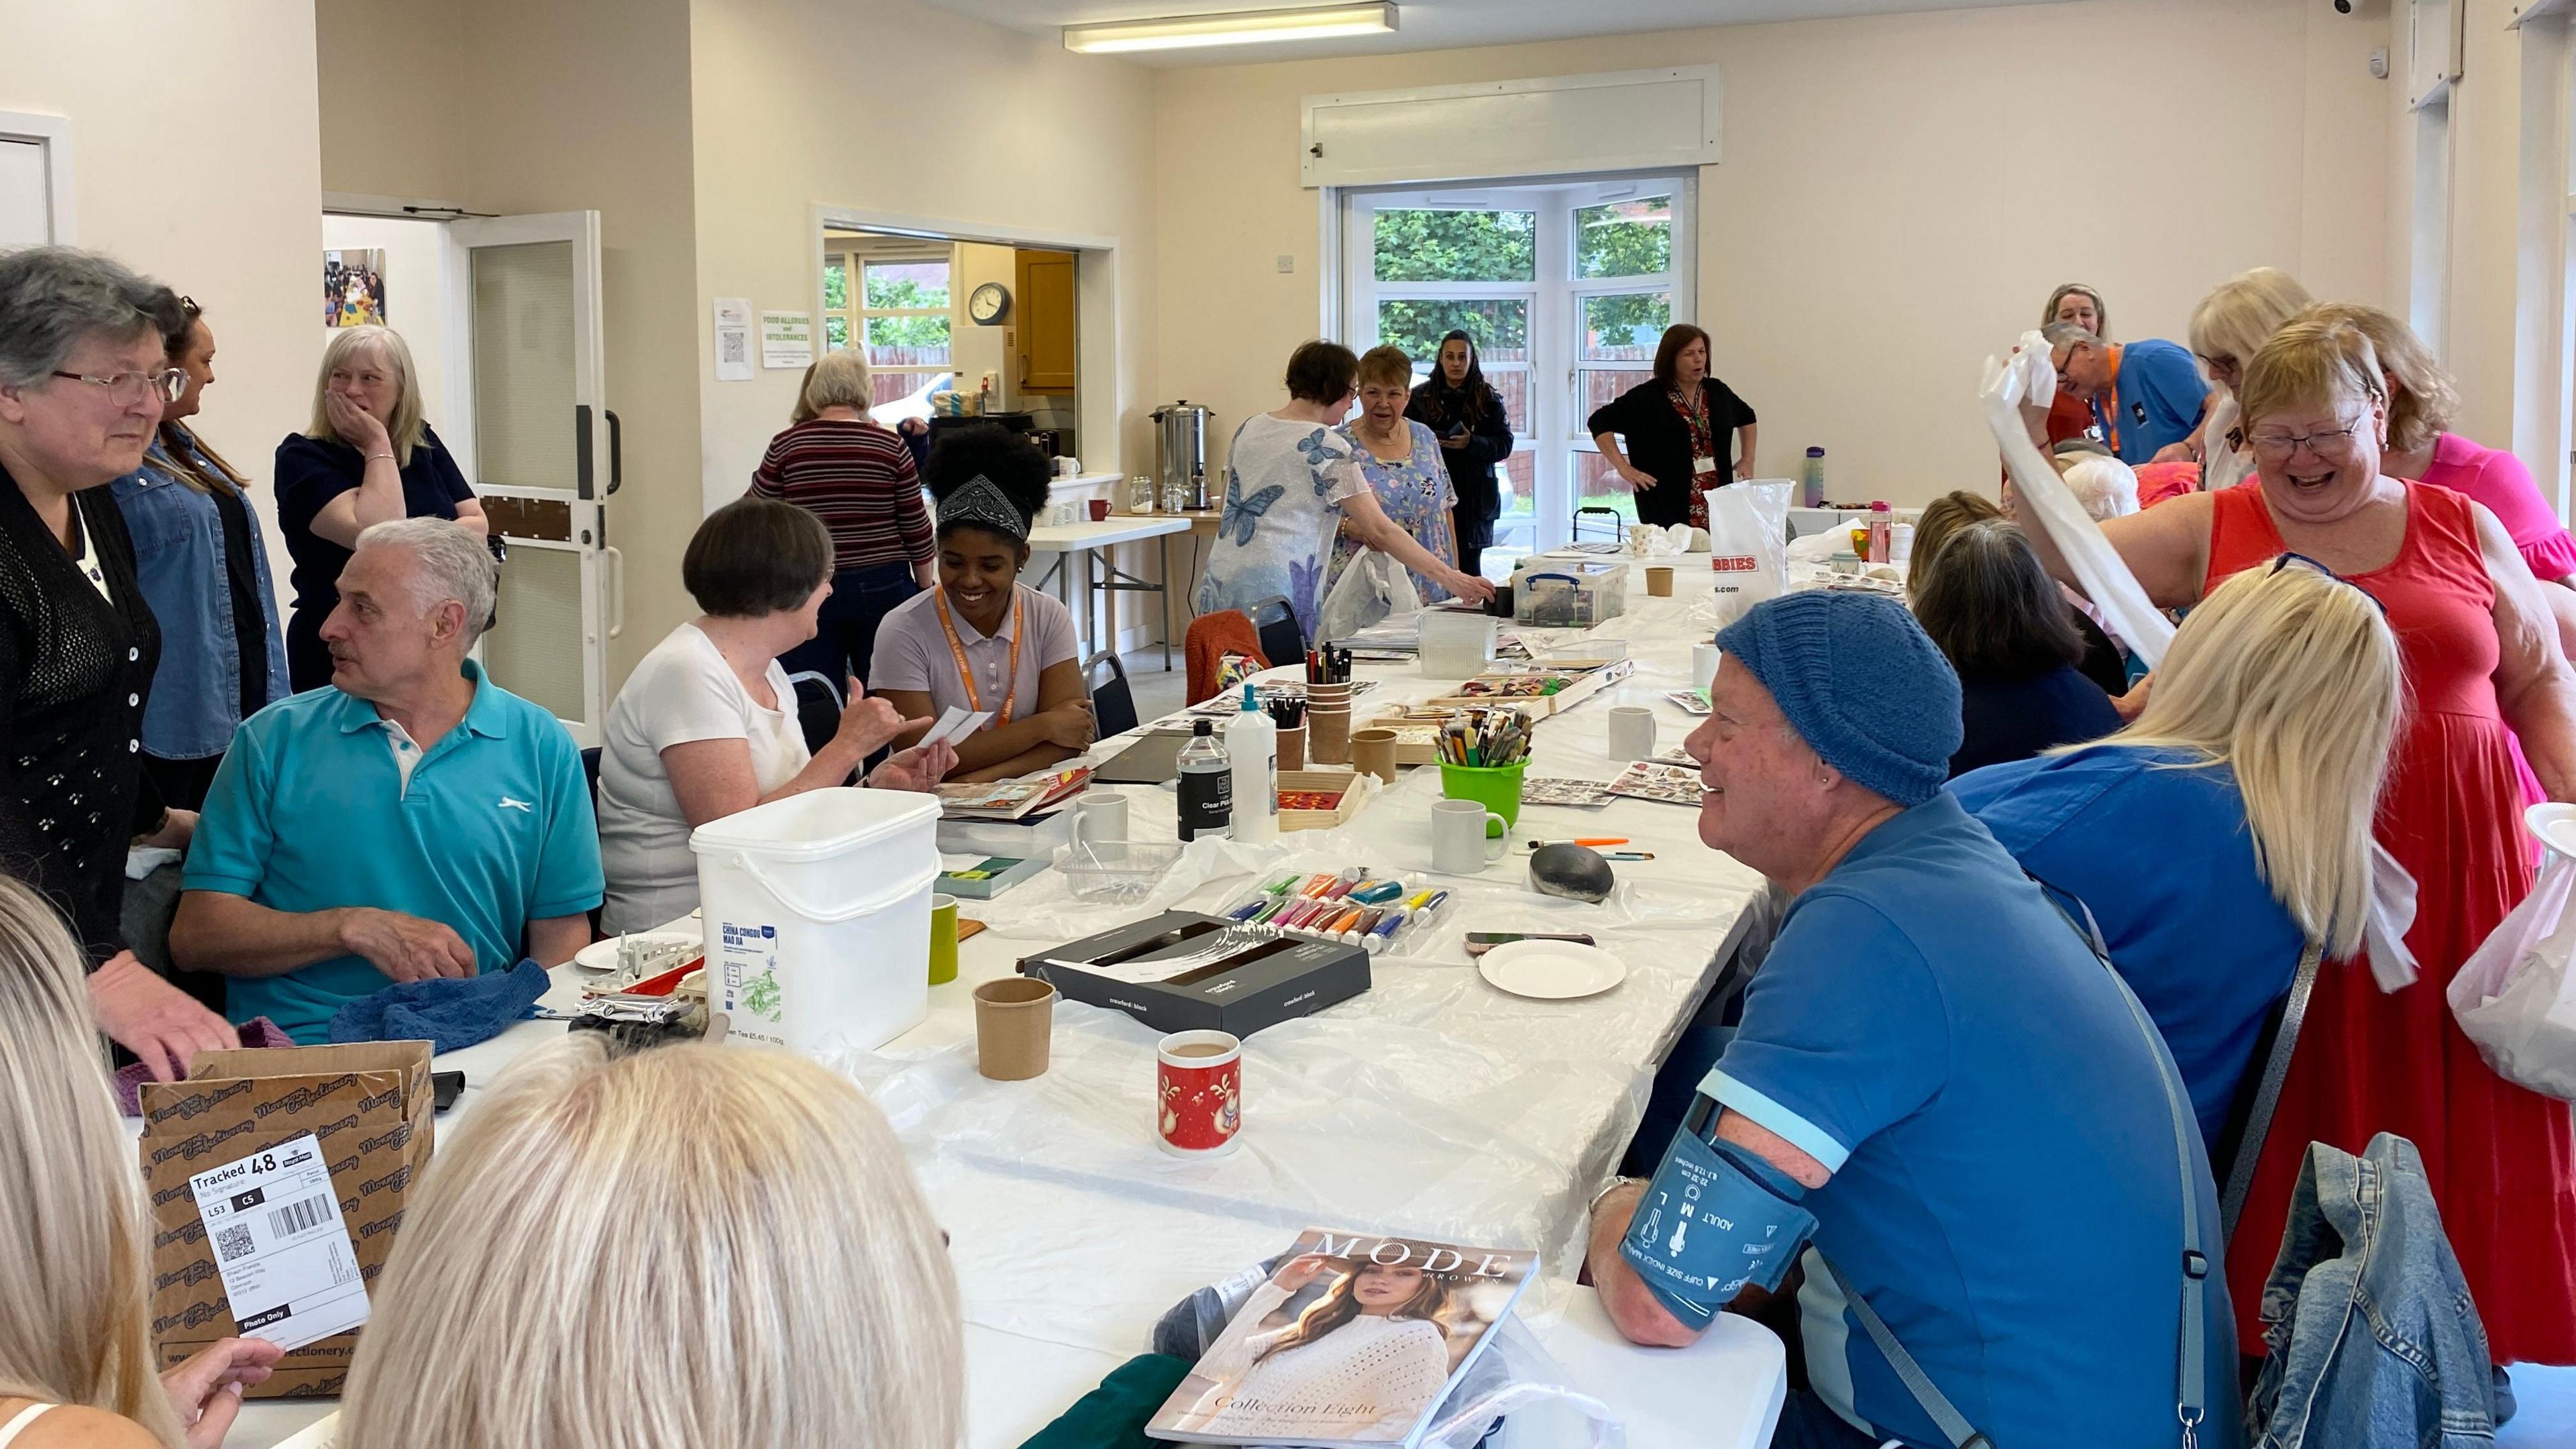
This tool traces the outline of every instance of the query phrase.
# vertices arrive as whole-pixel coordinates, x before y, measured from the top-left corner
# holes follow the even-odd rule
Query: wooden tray
[[[1282,770],[1277,778],[1280,791],[1331,791],[1340,793],[1339,805],[1329,810],[1280,809],[1279,829],[1283,832],[1334,828],[1348,821],[1360,809],[1362,792],[1357,785],[1357,773],[1349,769]]]

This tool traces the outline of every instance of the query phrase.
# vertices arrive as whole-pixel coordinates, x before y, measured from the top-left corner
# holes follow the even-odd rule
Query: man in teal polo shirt
[[[2134,466],[2150,462],[2167,446],[2188,440],[2200,427],[2210,387],[2189,350],[2169,341],[2151,339],[2125,344],[2107,343],[2077,325],[2060,323],[2044,328],[2061,388],[2089,405],[2102,442],[2120,459]]]
[[[227,1014],[236,1022],[267,1015],[302,1044],[327,1042],[330,1017],[343,1006],[395,983],[504,970],[525,955],[552,967],[590,940],[588,914],[604,893],[592,806],[576,747],[552,715],[492,684],[466,655],[494,606],[494,568],[481,540],[452,521],[412,518],[367,528],[339,580],[339,602],[320,631],[334,662],[332,685],[268,706],[241,726],[212,784],[186,864],[170,948],[179,964],[228,975]]]

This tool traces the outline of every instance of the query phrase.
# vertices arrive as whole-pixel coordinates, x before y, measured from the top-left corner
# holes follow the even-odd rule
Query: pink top
[[[2460,435],[2445,433],[2436,440],[2433,456],[2420,481],[2462,494],[2491,510],[2504,525],[2536,578],[2549,582],[2576,574],[2576,543],[2539,492],[2527,468],[2510,452],[2486,448]]]

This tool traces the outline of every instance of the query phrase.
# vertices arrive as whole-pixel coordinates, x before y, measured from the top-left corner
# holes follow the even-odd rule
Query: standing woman
[[[944,431],[931,456],[930,487],[937,500],[938,586],[895,607],[880,627],[876,693],[910,721],[934,721],[953,708],[993,717],[956,745],[952,777],[965,782],[1005,779],[1053,766],[1086,750],[1094,739],[1094,725],[1073,620],[1065,604],[1018,581],[1030,555],[1028,533],[1052,486],[1049,463],[1033,444],[989,422]]]
[[[1592,413],[1586,425],[1604,459],[1635,493],[1638,521],[1664,526],[1683,522],[1704,529],[1708,523],[1705,491],[1751,476],[1756,442],[1756,414],[1724,383],[1709,374],[1710,335],[1694,325],[1678,322],[1667,329],[1658,348],[1651,378]],[[1613,434],[1626,436],[1629,451],[1624,456]],[[1730,462],[1729,433],[1740,447]]]
[[[428,424],[413,356],[399,332],[371,325],[340,330],[326,349],[317,380],[312,417],[306,429],[283,440],[275,453],[275,485],[281,532],[295,566],[291,577],[296,596],[285,639],[291,689],[300,692],[329,684],[333,665],[318,632],[339,601],[336,582],[365,527],[411,516],[453,520],[479,536],[488,535],[488,521],[452,453]]]
[[[1413,390],[1404,415],[1429,427],[1438,439],[1455,502],[1453,510],[1458,566],[1465,574],[1481,574],[1481,552],[1492,543],[1492,527],[1501,512],[1501,495],[1494,468],[1513,453],[1513,430],[1501,395],[1485,380],[1474,343],[1464,331],[1454,329],[1443,335],[1434,374]]]
[[[2040,328],[2062,323],[2078,326],[2107,342],[2111,339],[2106,310],[2097,290],[2085,284],[2067,282],[2054,290],[2044,307]],[[2086,435],[2094,426],[2091,411],[2083,400],[2061,391],[2052,401],[2046,435],[2049,444]]]
[[[1460,572],[1427,549],[1387,516],[1357,464],[1349,437],[1340,428],[1357,387],[1358,358],[1339,344],[1318,340],[1300,344],[1289,360],[1285,381],[1291,398],[1280,410],[1245,418],[1230,443],[1225,504],[1196,601],[1196,613],[1247,609],[1271,597],[1286,597],[1306,639],[1313,640],[1336,538],[1344,530],[1458,597],[1481,602],[1494,594],[1490,582]]]
[[[2189,328],[2189,344],[2217,393],[2208,403],[2204,425],[2194,436],[2161,450],[2156,461],[2201,464],[2200,491],[2232,487],[2252,474],[2253,461],[2246,450],[2235,392],[2246,364],[2279,329],[2313,303],[2312,295],[2294,277],[2278,268],[2262,266],[2235,275],[2212,290],[2195,309]]]
[[[834,543],[832,590],[820,617],[818,634],[781,657],[788,673],[817,672],[836,683],[849,676],[868,684],[880,624],[892,610],[936,582],[932,528],[921,494],[913,451],[901,437],[868,419],[872,385],[866,357],[854,348],[827,353],[808,372],[793,425],[773,439],[751,482],[749,494],[801,506],[822,519]]]
[[[247,480],[182,421],[198,413],[203,390],[214,382],[215,339],[193,299],[169,296],[160,323],[169,366],[187,375],[181,395],[163,408],[161,423],[140,469],[115,481],[112,492],[135,543],[139,586],[162,631],[162,652],[143,720],[143,764],[168,806],[197,810],[239,722],[289,693],[287,668],[261,525],[246,501]]]
[[[185,848],[195,823],[194,812],[167,809],[141,768],[142,724],[161,639],[137,580],[132,541],[105,483],[138,467],[165,405],[179,394],[186,379],[168,365],[157,317],[163,289],[102,255],[47,246],[0,255],[0,870],[32,886],[67,917],[92,968],[87,985],[95,1020],[163,1080],[184,1076],[196,1051],[239,1046],[227,1023],[148,969],[124,945],[120,924],[129,844]]]
[[[1342,430],[1383,511],[1436,558],[1449,561],[1457,556],[1456,497],[1433,429],[1407,416],[1412,375],[1410,359],[1399,347],[1381,346],[1360,357],[1358,375],[1362,413]],[[1363,549],[1346,525],[1336,541],[1332,573],[1337,576]],[[1448,590],[1422,572],[1413,571],[1412,582],[1426,604],[1448,599]]]

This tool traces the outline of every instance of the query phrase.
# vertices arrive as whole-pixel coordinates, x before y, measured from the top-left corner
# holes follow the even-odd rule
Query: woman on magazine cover
[[[1325,1295],[1285,1328],[1217,1344],[1197,1371],[1218,1381],[1174,1428],[1269,1437],[1317,1434],[1356,1439],[1401,1440],[1435,1404],[1451,1374],[1447,1319],[1451,1294],[1445,1279],[1410,1264],[1387,1265],[1308,1254],[1293,1260],[1256,1291],[1240,1321],[1257,1324],[1332,1267],[1342,1270]]]

